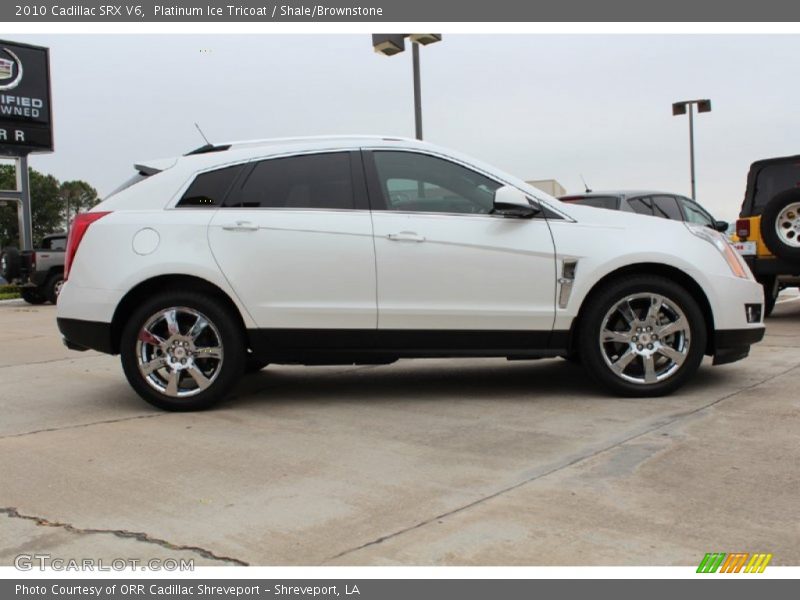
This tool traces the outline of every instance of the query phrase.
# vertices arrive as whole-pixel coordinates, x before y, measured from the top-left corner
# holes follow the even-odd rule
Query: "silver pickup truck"
[[[30,304],[41,304],[47,301],[55,304],[64,280],[64,269],[65,253],[67,237],[66,233],[54,233],[43,238],[40,247],[32,251],[21,252],[14,248],[5,248],[0,255],[0,275],[10,283],[15,283],[19,285],[22,298]]]

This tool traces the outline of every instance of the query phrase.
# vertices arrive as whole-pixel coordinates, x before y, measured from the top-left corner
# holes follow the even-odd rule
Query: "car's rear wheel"
[[[123,330],[120,350],[122,366],[129,382],[139,395],[154,406],[170,411],[188,411],[208,408],[222,399],[228,394],[244,372],[246,353],[243,331],[240,324],[225,304],[213,296],[198,292],[165,292],[144,303],[131,317]]]
[[[697,370],[705,352],[707,334],[703,314],[694,298],[682,287],[666,278],[641,275],[615,280],[589,297],[579,328],[579,347],[583,363],[593,377],[610,390],[624,396],[649,397],[669,394],[685,383]]]
[[[771,252],[778,257],[792,261],[800,260],[800,191],[792,189],[779,193],[766,204],[761,217],[761,233],[763,241]]]

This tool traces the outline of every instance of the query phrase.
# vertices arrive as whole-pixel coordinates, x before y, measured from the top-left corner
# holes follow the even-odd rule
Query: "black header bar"
[[[35,0],[28,3],[19,0],[0,4],[0,20],[7,23],[22,22],[354,22],[609,22],[784,22],[800,21],[800,3],[783,0],[725,0],[668,0],[656,1],[628,0],[570,0],[546,1],[494,0],[485,3],[474,0],[322,0],[295,1],[277,0],[191,0],[187,2],[142,0],[76,0],[69,2],[54,0]]]

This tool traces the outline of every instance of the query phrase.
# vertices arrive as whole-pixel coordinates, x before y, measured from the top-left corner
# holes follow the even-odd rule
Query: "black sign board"
[[[53,146],[49,59],[49,53],[47,48],[0,40],[0,155],[13,156],[25,155],[31,152],[53,151]]]

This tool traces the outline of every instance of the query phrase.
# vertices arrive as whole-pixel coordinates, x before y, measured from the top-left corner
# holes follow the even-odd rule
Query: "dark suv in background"
[[[55,304],[64,282],[64,265],[67,233],[54,233],[44,237],[36,249],[32,251],[20,251],[14,247],[4,248],[0,254],[0,275],[10,283],[15,283],[19,286],[21,297],[30,304],[41,304],[48,301]]]

